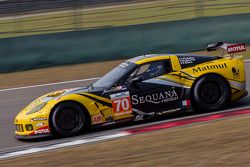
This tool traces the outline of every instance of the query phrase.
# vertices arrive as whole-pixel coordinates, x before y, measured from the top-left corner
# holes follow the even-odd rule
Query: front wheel
[[[87,120],[84,112],[82,108],[78,105],[72,102],[67,102],[60,104],[57,106],[52,114],[51,121],[52,125],[52,129],[53,131],[56,135],[64,137],[73,136],[80,133],[87,124]]]
[[[230,90],[229,85],[226,81],[225,79],[220,76],[212,74],[208,75],[206,75],[199,79],[195,84],[191,92],[191,101],[193,106],[195,110],[204,111],[212,111],[217,110],[224,106],[229,102],[230,96]]]

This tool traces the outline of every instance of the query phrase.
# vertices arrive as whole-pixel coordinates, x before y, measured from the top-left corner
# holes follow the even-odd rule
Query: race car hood
[[[62,96],[66,94],[68,94],[78,92],[88,91],[88,88],[86,87],[83,87],[79,88],[68,89],[58,90],[44,95],[36,99],[25,107],[25,108],[21,110],[22,111],[18,113],[14,121],[19,120],[19,118],[27,118],[25,117],[29,115],[33,117],[34,117],[38,114],[39,116],[39,111],[44,107],[46,106],[49,101],[53,100]],[[29,114],[30,112],[32,113],[31,115]],[[32,112],[33,111],[35,112]]]
[[[54,91],[44,95],[40,97],[35,100],[30,104],[28,105],[31,106],[38,105],[42,103],[47,102],[49,101],[57,98],[60,97],[71,94],[74,94],[82,92],[89,92],[89,91],[88,87],[76,87],[78,88],[65,89]]]
[[[50,102],[48,101],[53,100],[57,98],[71,94],[74,94],[86,92],[96,92],[104,90],[101,88],[94,88],[90,86],[86,86],[88,87],[81,87],[66,89],[59,90],[51,92],[40,97],[35,100],[28,105],[25,109],[28,110],[32,109],[34,107],[43,103]]]
[[[54,91],[44,95],[38,98],[32,102],[23,109],[21,113],[25,114],[32,110],[36,107],[43,104],[60,97],[65,96],[71,94],[81,93],[85,92],[89,92],[96,91],[96,88],[95,90],[91,88],[87,87],[76,87],[78,88],[65,89]]]

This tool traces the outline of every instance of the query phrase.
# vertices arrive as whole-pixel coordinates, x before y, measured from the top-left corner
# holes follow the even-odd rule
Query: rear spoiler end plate
[[[225,51],[232,57],[235,53],[244,52],[246,51],[246,45],[243,43],[238,44],[234,44],[222,42],[215,42],[217,43],[212,43],[207,45],[207,51],[209,52],[211,51],[222,50],[222,55],[225,55]]]

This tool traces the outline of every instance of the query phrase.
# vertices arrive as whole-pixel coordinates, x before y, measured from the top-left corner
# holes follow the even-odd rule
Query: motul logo
[[[229,54],[233,53],[242,52],[246,51],[246,47],[245,44],[234,44],[236,45],[231,45],[227,47],[227,51]]]

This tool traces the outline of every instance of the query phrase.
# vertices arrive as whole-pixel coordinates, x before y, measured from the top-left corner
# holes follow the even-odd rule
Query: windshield
[[[118,66],[106,74],[101,78],[93,84],[93,87],[108,87],[112,86],[117,82],[125,75],[130,71],[136,66],[134,63],[129,62],[125,62],[123,63],[122,63]]]

